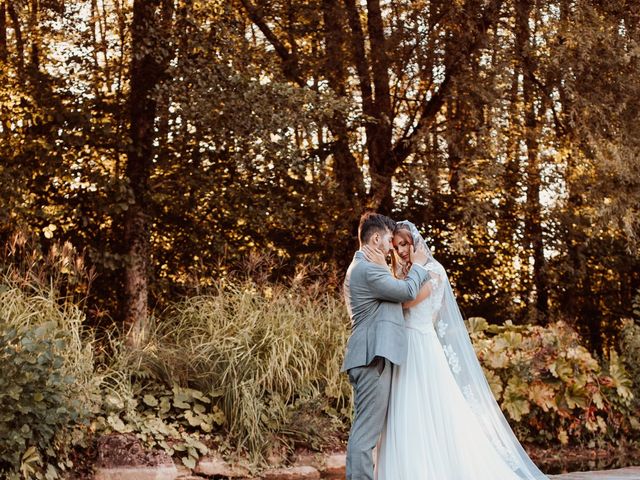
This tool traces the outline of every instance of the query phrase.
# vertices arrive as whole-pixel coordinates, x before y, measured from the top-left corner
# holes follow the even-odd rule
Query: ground
[[[542,448],[528,445],[526,449],[534,462],[547,474],[556,474],[579,471],[612,469],[635,465],[640,465],[640,446],[622,446],[610,445],[599,448],[577,447],[564,447]],[[72,478],[76,480],[91,479],[93,468],[102,467],[133,466],[153,466],[170,464],[172,459],[163,451],[147,451],[133,434],[113,434],[99,438],[88,448],[74,453],[75,472]],[[335,437],[328,445],[324,445],[323,453],[331,453],[345,449]],[[288,462],[287,448],[272,452],[271,462]],[[317,453],[317,449],[298,446],[295,453],[300,456],[300,452]]]

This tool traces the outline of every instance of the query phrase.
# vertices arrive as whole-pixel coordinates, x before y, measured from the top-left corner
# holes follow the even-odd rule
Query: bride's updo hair
[[[398,255],[395,249],[391,256],[392,270],[396,277],[406,276],[411,266],[411,262],[410,261],[405,264],[401,263]],[[400,237],[412,246],[414,246],[414,241],[410,230],[408,226],[401,223],[397,223],[393,231],[394,236],[398,235]]]
[[[393,236],[397,235],[399,236],[413,246],[414,242],[411,232],[408,226],[404,224],[396,224],[395,228],[393,231]]]

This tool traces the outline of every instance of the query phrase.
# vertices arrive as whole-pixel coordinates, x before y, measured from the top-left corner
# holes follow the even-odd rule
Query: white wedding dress
[[[464,328],[453,329],[454,324],[463,322],[457,307],[446,303],[455,302],[444,268],[431,257],[427,267],[431,274],[432,290],[429,297],[405,312],[408,343],[408,353],[406,363],[394,366],[387,420],[378,446],[376,480],[502,480],[547,479],[530,460],[518,442],[492,396]]]

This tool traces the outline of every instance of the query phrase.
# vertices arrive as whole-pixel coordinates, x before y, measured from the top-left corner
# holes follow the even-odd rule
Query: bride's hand
[[[361,247],[366,259],[369,261],[386,267],[387,265],[386,258],[384,254],[379,250],[366,245]]]
[[[415,249],[413,248],[410,249],[410,257],[411,263],[417,263],[421,265],[425,265],[428,259],[428,256],[424,245],[420,244]]]

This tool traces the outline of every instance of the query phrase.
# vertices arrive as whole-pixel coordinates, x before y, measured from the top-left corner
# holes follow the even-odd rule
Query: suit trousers
[[[348,371],[349,379],[354,391],[354,414],[347,447],[346,470],[346,480],[374,480],[373,450],[380,436],[385,422],[390,395],[393,364],[388,359],[376,356],[369,366],[355,367]]]

